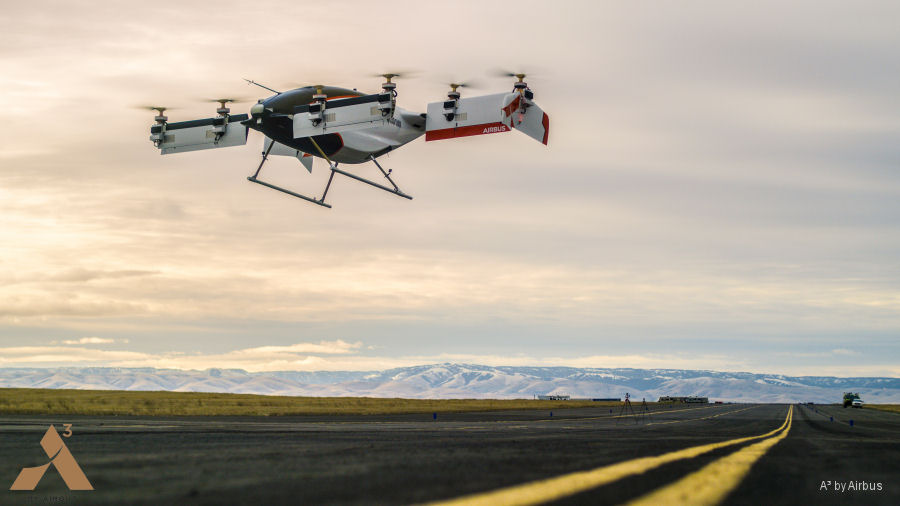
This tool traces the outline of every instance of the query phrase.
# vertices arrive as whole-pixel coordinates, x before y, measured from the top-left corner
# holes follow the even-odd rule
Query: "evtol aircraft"
[[[401,76],[396,73],[386,73],[379,93],[366,95],[355,90],[323,85],[308,86],[281,92],[250,80],[246,81],[275,94],[255,103],[247,114],[231,114],[228,104],[236,100],[231,98],[215,99],[219,104],[216,117],[169,123],[164,107],[147,106],[157,112],[149,139],[164,154],[246,145],[250,128],[265,135],[261,161],[250,181],[324,207],[332,207],[325,200],[335,175],[343,175],[404,198],[413,199],[401,190],[377,159],[423,135],[427,141],[506,132],[516,130],[547,145],[549,132],[549,117],[534,101],[534,94],[527,84],[523,73],[505,73],[517,79],[511,92],[461,98],[460,90],[466,83],[452,83],[446,100],[429,103],[425,113],[412,112],[397,106],[397,84],[391,80]],[[315,157],[326,160],[331,173],[320,198],[301,194],[262,180],[260,174],[269,155],[296,157],[311,174]],[[372,161],[381,172],[389,186],[359,176],[339,168],[339,164],[359,164]]]

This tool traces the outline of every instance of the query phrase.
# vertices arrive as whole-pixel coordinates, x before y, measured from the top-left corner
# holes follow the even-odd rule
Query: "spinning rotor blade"
[[[507,69],[496,69],[490,73],[496,77],[512,77],[518,79],[521,83],[528,75],[534,76],[534,72],[526,72],[520,68],[518,72],[511,71]],[[540,74],[540,71],[537,72]]]
[[[389,82],[394,78],[409,78],[414,76],[417,72],[409,70],[405,70],[403,71],[388,72],[382,73],[370,74],[371,77],[380,77],[385,78]]]
[[[317,93],[324,93],[324,91],[319,91],[329,87],[350,88],[354,88],[351,86],[342,86],[342,83],[347,82],[347,78],[321,78],[321,76],[315,76],[315,80],[299,82],[296,81],[285,84],[285,88],[290,90],[307,88],[311,88]]]
[[[300,86],[300,88],[313,88],[315,92],[316,95],[321,95],[325,94],[324,89],[327,85],[319,84],[307,84],[309,85]]]
[[[137,105],[132,108],[144,110],[157,111],[161,115],[167,110],[172,110],[177,108],[149,105]]]
[[[247,102],[251,100],[251,99],[244,97],[235,97],[231,98],[221,98],[213,99],[205,98],[201,100],[205,102],[216,103],[234,103]]]
[[[312,84],[308,82],[291,82],[285,84],[284,88],[289,90],[305,88],[314,88],[321,87],[324,85],[318,84]]]
[[[455,91],[458,88],[480,88],[480,83],[472,81],[453,81],[445,84]]]
[[[248,99],[241,97],[237,97],[233,98],[229,98],[207,99],[201,99],[205,102],[218,103],[219,105],[219,109],[226,114],[230,111],[227,107],[227,103],[244,102],[250,101]]]
[[[286,81],[285,88],[291,89],[325,87],[331,87],[354,88],[346,85],[354,81],[353,77],[359,74],[349,73],[342,70],[334,69],[321,69],[316,71],[305,70],[297,73],[298,78]]]
[[[517,78],[521,83],[524,79],[527,75],[526,73],[519,73],[504,71],[500,71],[495,74],[499,77],[512,77]]]

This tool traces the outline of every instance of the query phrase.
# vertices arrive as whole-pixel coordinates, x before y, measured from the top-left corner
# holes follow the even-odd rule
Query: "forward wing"
[[[374,94],[365,96],[345,98],[319,103],[306,104],[295,107],[293,113],[293,137],[298,138],[315,136],[369,128],[381,125],[391,121],[393,116],[393,106],[388,100],[389,107],[382,106],[385,94]]]
[[[179,122],[152,125],[150,138],[161,151],[162,155],[166,154],[243,145],[247,143],[248,127],[240,122],[248,120],[248,114],[242,114]]]

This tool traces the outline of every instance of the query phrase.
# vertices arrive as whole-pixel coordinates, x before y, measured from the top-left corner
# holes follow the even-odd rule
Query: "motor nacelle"
[[[151,132],[150,139],[154,144],[158,148],[160,144],[165,141],[166,131],[166,126],[168,118],[163,113],[166,109],[161,107],[157,108],[151,108],[158,111],[158,114],[153,118],[156,124],[151,127]]]
[[[457,99],[452,98],[443,102],[443,114],[447,121],[452,121],[456,118],[456,113],[459,103]]]
[[[514,85],[513,93],[517,93],[521,96],[521,100],[518,101],[518,112],[523,116],[526,112],[527,108],[531,106],[533,102],[534,94],[525,81],[526,74],[522,73],[509,73],[508,76],[518,78]]]
[[[218,116],[213,119],[213,131],[216,135],[220,137],[226,132],[228,120],[228,116]]]
[[[212,131],[215,137],[215,142],[218,142],[221,137],[225,135],[229,121],[230,109],[227,104],[236,100],[232,98],[221,98],[212,100],[219,103],[219,107],[215,110],[217,115],[213,118]]]
[[[154,125],[151,128],[151,132],[150,139],[154,144],[157,147],[164,141],[165,137],[165,123]]]
[[[443,114],[447,121],[455,121],[461,95],[457,88],[468,85],[461,83],[450,83],[451,90],[447,94],[447,99],[443,103]]]
[[[324,103],[320,102],[309,104],[308,117],[311,122],[313,126],[318,126],[322,122],[324,115]]]
[[[378,109],[380,110],[383,117],[387,117],[392,115],[395,106],[394,95],[391,90],[386,90],[378,94]]]

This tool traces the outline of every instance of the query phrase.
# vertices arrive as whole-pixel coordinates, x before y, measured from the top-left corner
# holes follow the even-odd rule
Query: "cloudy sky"
[[[185,2],[175,3],[36,1],[6,5],[0,14],[0,338],[0,367],[92,365],[275,370],[374,369],[446,361],[498,364],[697,368],[794,374],[900,376],[900,7],[894,2],[511,2],[391,2],[378,9],[369,2]],[[277,88],[319,81],[375,93],[381,81],[370,74],[398,69],[417,69],[416,77],[400,80],[400,106],[418,111],[443,98],[448,80],[477,79],[481,87],[467,94],[505,92],[512,81],[490,75],[499,68],[526,70],[537,101],[552,119],[549,148],[517,133],[409,145],[384,159],[411,202],[342,178],[334,183],[329,211],[246,182],[258,162],[262,139],[253,132],[247,146],[161,157],[147,139],[153,114],[132,106],[149,103],[173,106],[171,121],[210,117],[215,106],[201,100],[223,95],[264,98],[243,76]],[[267,176],[304,193],[319,194],[328,173],[320,161],[310,177],[295,159],[272,159]],[[358,166],[359,174],[374,175],[374,167]]]

